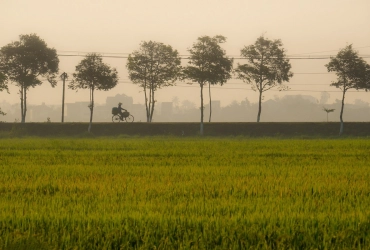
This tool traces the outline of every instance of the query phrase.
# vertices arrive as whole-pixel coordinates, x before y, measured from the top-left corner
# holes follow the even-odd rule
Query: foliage
[[[339,135],[343,134],[343,116],[345,93],[350,89],[366,89],[366,90],[370,89],[370,66],[363,58],[359,57],[358,52],[354,51],[351,44],[346,46],[346,47],[339,51],[335,57],[331,57],[331,59],[329,63],[325,65],[327,68],[328,72],[336,72],[337,77],[337,81],[332,82],[331,85],[342,90],[342,102],[340,114],[340,122],[341,122]]]
[[[0,73],[0,92],[4,90],[7,90],[8,92],[8,87],[6,83],[7,83],[6,80],[7,80],[6,75],[1,72]],[[6,115],[6,113],[1,110],[1,107],[0,109],[0,115]]]
[[[179,77],[181,70],[181,59],[177,51],[173,49],[170,45],[166,45],[158,42],[148,41],[150,42],[144,42],[140,45],[140,49],[129,55],[126,67],[129,72],[129,77],[132,82],[142,87],[144,91],[146,108],[147,122],[151,122],[153,116],[155,104],[155,91],[163,87],[172,86]]]
[[[324,111],[327,113],[327,123],[328,121],[328,115],[330,112],[334,112],[336,110],[334,109],[329,109],[324,107],[323,110]]]
[[[116,68],[110,68],[108,64],[103,63],[101,55],[94,53],[89,53],[76,67],[76,71],[73,75],[73,79],[68,87],[74,90],[81,89],[98,90],[102,90],[106,91],[116,86],[118,82],[118,74]]]
[[[253,90],[259,92],[259,108],[257,118],[257,122],[260,122],[262,95],[262,93],[279,85],[279,90],[288,90],[287,86],[282,85],[283,82],[289,82],[289,80],[294,74],[290,71],[291,67],[289,60],[286,56],[285,51],[282,47],[283,45],[281,40],[270,40],[262,36],[260,36],[253,45],[245,46],[241,51],[241,56],[247,59],[247,64],[238,64],[235,72],[238,78],[251,85]]]
[[[358,52],[353,50],[352,45],[347,45],[346,47],[339,51],[335,57],[332,57],[329,63],[325,65],[327,68],[328,72],[335,72],[337,76],[337,81],[333,81],[330,85],[336,87],[344,91],[344,92],[350,89],[365,89],[370,88],[369,83],[367,78],[369,70],[369,66],[363,58],[359,57]]]
[[[199,84],[201,89],[201,121],[200,134],[203,134],[203,113],[204,109],[203,98],[203,87],[207,84],[209,84],[209,94],[210,92],[210,85],[220,84],[223,85],[227,80],[231,78],[231,73],[233,60],[227,57],[225,51],[221,48],[220,44],[225,42],[226,38],[223,36],[219,35],[214,37],[204,36],[198,38],[196,43],[188,50],[190,53],[190,58],[188,63],[183,72],[185,78],[190,80]],[[210,106],[211,104],[211,94],[210,96]]]
[[[7,78],[5,74],[6,73],[4,73],[0,71],[0,92],[4,90],[7,90],[8,92]],[[1,70],[1,66],[0,68]]]
[[[58,72],[58,68],[59,60],[55,49],[48,48],[46,43],[35,34],[28,35],[20,35],[20,40],[11,43],[1,48],[0,53],[1,68],[9,81],[15,83],[20,88],[21,112],[22,123],[24,123],[26,118],[27,104],[27,90],[31,87],[35,87],[42,84],[42,80],[38,77],[46,77],[52,87],[56,86],[56,75]]]
[[[90,133],[93,116],[94,102],[94,90],[102,90],[106,91],[112,89],[117,85],[118,81],[118,73],[116,69],[111,67],[103,62],[101,55],[94,53],[90,53],[76,66],[76,70],[73,74],[73,79],[68,87],[74,90],[83,89],[89,89],[90,95],[90,101],[89,105],[90,113],[90,121],[88,129]]]
[[[334,109],[329,109],[324,107],[323,110],[327,113],[333,112],[336,110]]]
[[[4,139],[0,145],[0,249],[8,249],[29,244],[44,249],[259,249],[368,249],[370,242],[369,206],[370,178],[368,159],[370,144],[369,140],[283,140],[239,138],[230,139],[215,138],[127,137],[120,139],[62,139],[29,139]]]

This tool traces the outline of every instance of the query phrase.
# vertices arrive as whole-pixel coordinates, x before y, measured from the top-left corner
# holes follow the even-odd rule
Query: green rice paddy
[[[174,137],[126,137],[120,138],[13,138],[0,140],[0,249],[369,249],[370,243],[370,139],[357,139],[306,140],[300,139],[252,139],[245,137],[224,138]]]

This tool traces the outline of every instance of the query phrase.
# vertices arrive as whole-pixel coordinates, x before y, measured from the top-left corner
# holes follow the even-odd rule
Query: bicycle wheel
[[[112,117],[112,121],[116,123],[121,121],[121,120],[119,115],[113,115]]]
[[[134,117],[131,115],[129,115],[129,116],[125,118],[126,122],[133,122],[134,121]]]

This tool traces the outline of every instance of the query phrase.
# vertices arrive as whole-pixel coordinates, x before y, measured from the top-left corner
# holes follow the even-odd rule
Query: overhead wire
[[[312,52],[306,53],[293,54],[285,56],[287,59],[296,60],[320,60],[331,59],[332,56],[328,55],[314,56],[312,54],[324,53],[331,52],[340,51],[338,50],[329,50],[327,51]],[[113,52],[97,52],[103,57],[108,58],[127,59],[131,53]],[[74,51],[59,51],[58,56],[67,57],[81,57],[92,52]],[[333,72],[298,72],[293,75],[331,75],[336,74]],[[229,87],[214,86],[211,88],[234,89],[240,89],[249,91],[252,90],[251,88]],[[286,91],[295,92],[323,92],[323,90],[300,90],[290,89]],[[328,84],[287,84],[287,86],[297,85],[302,86],[313,86],[311,85],[320,86],[331,86]],[[198,87],[196,84],[192,85],[187,84],[185,85],[174,85],[180,87],[191,88]],[[117,81],[118,83],[129,84],[133,84],[129,79]],[[190,55],[180,55],[180,58],[188,60],[190,59]],[[240,60],[245,60],[249,57],[239,57],[233,57],[233,59]],[[366,54],[363,54],[358,57],[365,58],[370,58],[370,55]],[[247,83],[241,82],[229,82],[226,84],[245,84]],[[359,47],[353,49],[370,48],[370,46],[365,46]],[[343,92],[341,91],[329,90],[325,90],[325,92]],[[363,93],[358,91],[346,91],[348,92]],[[277,89],[272,89],[268,91],[281,91]],[[67,82],[71,81],[71,79],[66,79]],[[68,53],[70,54],[63,54]]]
[[[331,59],[331,56],[318,56],[312,57],[310,56],[302,57],[286,56],[286,59],[295,60],[324,60]],[[129,58],[129,56],[125,56],[107,55],[101,55],[101,57],[106,58],[110,58],[125,59]],[[58,54],[58,56],[65,57],[80,57],[85,56],[87,55],[75,54]],[[250,58],[251,57],[235,57],[232,59],[241,60],[246,60]],[[359,55],[360,58],[370,58],[370,55]],[[180,56],[181,59],[188,60],[191,58],[189,57]]]
[[[76,53],[73,55],[78,56],[84,56],[87,54],[92,53],[96,53],[104,55],[104,54],[115,55],[129,55],[132,53],[122,52],[90,52],[86,51],[66,50],[59,50],[58,53]],[[311,54],[315,54],[331,52],[336,52],[340,50],[341,49],[337,49],[335,50],[330,50],[322,51],[310,52],[298,53],[287,55],[290,57],[295,57],[303,55],[307,55],[310,56]],[[370,45],[368,45],[366,46],[352,48],[355,49],[370,48]],[[179,55],[182,57],[188,57],[191,55]],[[239,55],[229,55],[227,56],[237,57],[241,55]],[[326,57],[330,57],[332,55],[325,55]],[[69,56],[67,55],[61,55],[64,56]],[[85,55],[80,55],[80,54],[84,54]],[[370,56],[370,55],[366,55],[366,56]],[[125,58],[127,57],[122,57]]]
[[[285,90],[271,89],[268,91],[279,92],[323,92],[338,93],[342,93],[342,91],[340,90],[308,90],[300,89],[302,90],[293,89]],[[217,86],[212,86],[212,89],[225,89],[240,90],[255,91],[251,88],[247,88],[248,84],[247,83],[239,82],[240,83],[231,82],[226,84],[244,84],[247,86],[245,87],[233,87]],[[177,83],[171,87],[192,88],[199,88],[198,84],[194,83],[195,84],[180,83]],[[298,86],[309,86],[313,85],[318,86],[323,86],[332,87],[332,86],[325,84],[287,84],[288,87],[293,85]],[[119,80],[118,83],[125,84],[133,84],[131,81],[127,80]],[[360,93],[364,93],[367,91],[351,91],[349,90],[345,92]],[[69,79],[65,81],[73,81]]]

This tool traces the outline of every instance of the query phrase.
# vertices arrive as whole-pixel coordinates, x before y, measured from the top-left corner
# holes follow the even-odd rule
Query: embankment
[[[267,122],[255,123],[218,123],[204,123],[204,136],[238,136],[261,137],[306,137],[334,137],[338,136],[339,130],[339,123],[335,122],[323,123],[272,123]],[[185,136],[195,136],[199,135],[199,123],[137,123],[93,123],[91,133],[95,136],[115,136],[122,135],[143,136],[162,135]],[[87,134],[88,123],[27,123],[23,124],[19,123],[0,123],[0,131],[1,135],[25,136],[39,136],[43,137],[56,136],[78,136]],[[344,132],[343,136],[356,137],[370,137],[370,123],[364,122],[349,122],[344,124]]]

